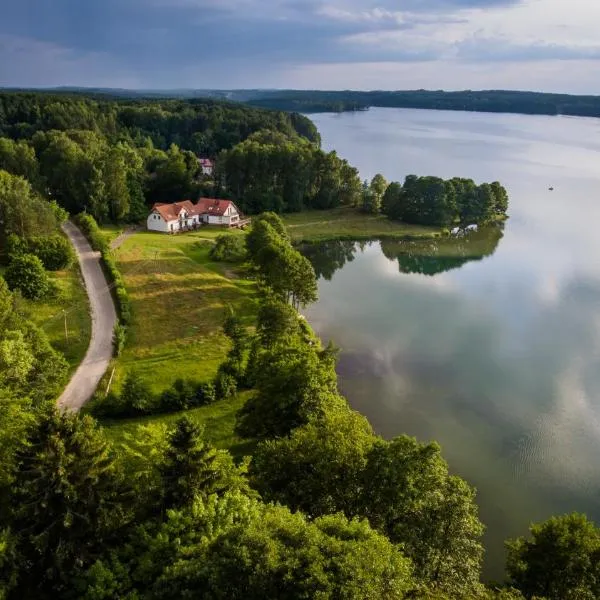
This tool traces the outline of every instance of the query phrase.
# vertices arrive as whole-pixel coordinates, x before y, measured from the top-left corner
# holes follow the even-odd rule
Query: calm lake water
[[[367,112],[311,116],[322,134],[323,146],[348,159],[368,179],[379,171],[389,180],[401,180],[408,174],[470,177],[478,182],[500,180],[510,192],[510,218],[502,231],[495,229],[455,243],[419,244],[389,243],[331,244],[311,254],[321,278],[319,284],[320,301],[305,311],[320,337],[334,340],[342,349],[338,370],[341,388],[353,407],[367,416],[377,432],[388,438],[405,432],[424,441],[439,440],[452,470],[477,487],[482,519],[486,525],[486,576],[500,577],[504,562],[503,539],[525,533],[529,523],[573,510],[586,512],[600,524],[600,120],[566,117],[504,115],[397,109],[372,109]]]

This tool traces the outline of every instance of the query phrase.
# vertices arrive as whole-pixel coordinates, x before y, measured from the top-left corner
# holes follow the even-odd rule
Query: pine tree
[[[27,440],[16,453],[12,499],[11,529],[19,534],[17,550],[26,567],[27,579],[18,583],[23,596],[43,597],[47,594],[51,596],[60,590],[67,577],[75,568],[86,568],[94,560],[108,536],[125,523],[121,504],[124,488],[105,439],[92,418],[60,413],[53,409],[42,416],[30,432]]]
[[[185,416],[177,421],[175,428],[169,436],[169,444],[165,454],[165,459],[160,468],[163,485],[163,508],[180,508],[191,504],[197,496],[207,496],[211,493],[218,491],[220,474],[214,463],[217,456],[215,449],[204,443],[201,438],[201,429]]]

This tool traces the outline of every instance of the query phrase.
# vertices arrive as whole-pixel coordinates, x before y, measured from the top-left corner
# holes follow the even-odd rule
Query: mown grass
[[[239,457],[251,454],[256,442],[239,439],[234,432],[236,412],[241,408],[251,392],[243,392],[232,398],[224,400],[203,407],[189,410],[184,413],[176,413],[131,419],[104,421],[105,430],[110,440],[116,445],[125,442],[127,434],[135,434],[136,428],[140,425],[151,423],[161,423],[172,425],[184,414],[192,421],[203,427],[204,431],[204,438],[215,447],[221,449],[228,449],[234,456]]]
[[[208,229],[204,231],[192,232],[175,236],[148,232],[138,232],[126,240],[115,252],[117,264],[124,278],[132,309],[132,322],[123,354],[115,361],[114,385],[117,389],[126,372],[135,368],[150,385],[154,392],[159,392],[171,386],[176,379],[182,377],[204,382],[213,378],[229,347],[229,342],[220,329],[230,308],[249,325],[253,323],[257,308],[255,283],[242,277],[239,268],[210,261],[209,254],[212,240],[224,231]]]
[[[439,228],[413,225],[391,221],[382,215],[369,215],[359,212],[356,208],[343,207],[324,211],[306,211],[299,213],[285,214],[284,219],[293,242],[313,242],[339,240],[396,239],[423,239],[437,237],[440,233]]]
[[[78,264],[74,262],[70,268],[60,271],[47,273],[55,284],[56,292],[51,297],[37,301],[21,299],[19,307],[25,313],[27,317],[44,331],[53,347],[64,354],[70,366],[70,371],[73,372],[84,358],[90,340],[91,330],[91,321],[88,298]],[[66,317],[67,331],[65,335],[65,313]]]
[[[231,344],[222,331],[222,323],[231,309],[249,326],[253,325],[258,307],[255,283],[246,278],[243,267],[214,262],[209,258],[209,251],[217,236],[223,234],[223,229],[208,228],[174,236],[143,231],[133,234],[114,252],[118,267],[122,274],[131,301],[132,319],[123,353],[113,361],[114,375],[111,390],[118,391],[127,372],[136,370],[157,394],[171,387],[176,379],[185,378],[199,382],[213,379]],[[241,440],[234,434],[235,416],[249,394],[243,393],[234,398],[184,412],[193,420],[204,426],[205,438],[217,447],[229,449],[238,456],[248,453],[248,443]],[[181,413],[121,420],[107,420],[103,423],[110,438],[119,443],[140,424],[155,422],[173,423]],[[99,386],[100,394],[105,393],[112,366]],[[232,231],[231,235],[243,235],[242,231]]]

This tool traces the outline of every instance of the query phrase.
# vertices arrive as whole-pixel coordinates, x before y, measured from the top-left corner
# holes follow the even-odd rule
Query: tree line
[[[98,99],[80,95],[0,92],[0,169],[25,178],[37,193],[56,202],[70,213],[88,212],[99,221],[138,221],[146,218],[149,206],[155,202],[172,202],[205,194],[227,195],[227,190],[216,187],[211,179],[203,176],[197,156],[216,157],[221,151],[230,149],[258,131],[268,130],[291,139],[304,139],[308,145],[318,148],[319,136],[313,123],[302,115],[262,110],[226,102],[207,100]]]
[[[363,110],[369,107],[389,107],[503,113],[511,113],[600,117],[600,96],[559,94],[536,92],[501,90],[463,91],[419,90],[393,91],[364,91],[268,90],[260,92],[256,92],[249,97],[245,94],[233,92],[231,97],[255,106],[279,110],[313,112],[338,112],[342,110]]]
[[[476,184],[472,179],[460,178],[445,180],[440,177],[407,175],[403,184],[396,182],[388,183],[381,174],[376,174],[370,182],[364,181],[360,207],[363,212],[373,214],[384,213],[389,219],[422,225],[448,227],[455,225],[466,226],[472,224],[489,224],[505,216],[508,209],[508,192],[499,182]]]

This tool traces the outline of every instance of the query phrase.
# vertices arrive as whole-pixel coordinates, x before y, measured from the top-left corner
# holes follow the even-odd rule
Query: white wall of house
[[[156,231],[165,233],[170,231],[169,223],[164,220],[161,215],[156,212],[152,212],[147,219],[147,229],[151,231]]]

